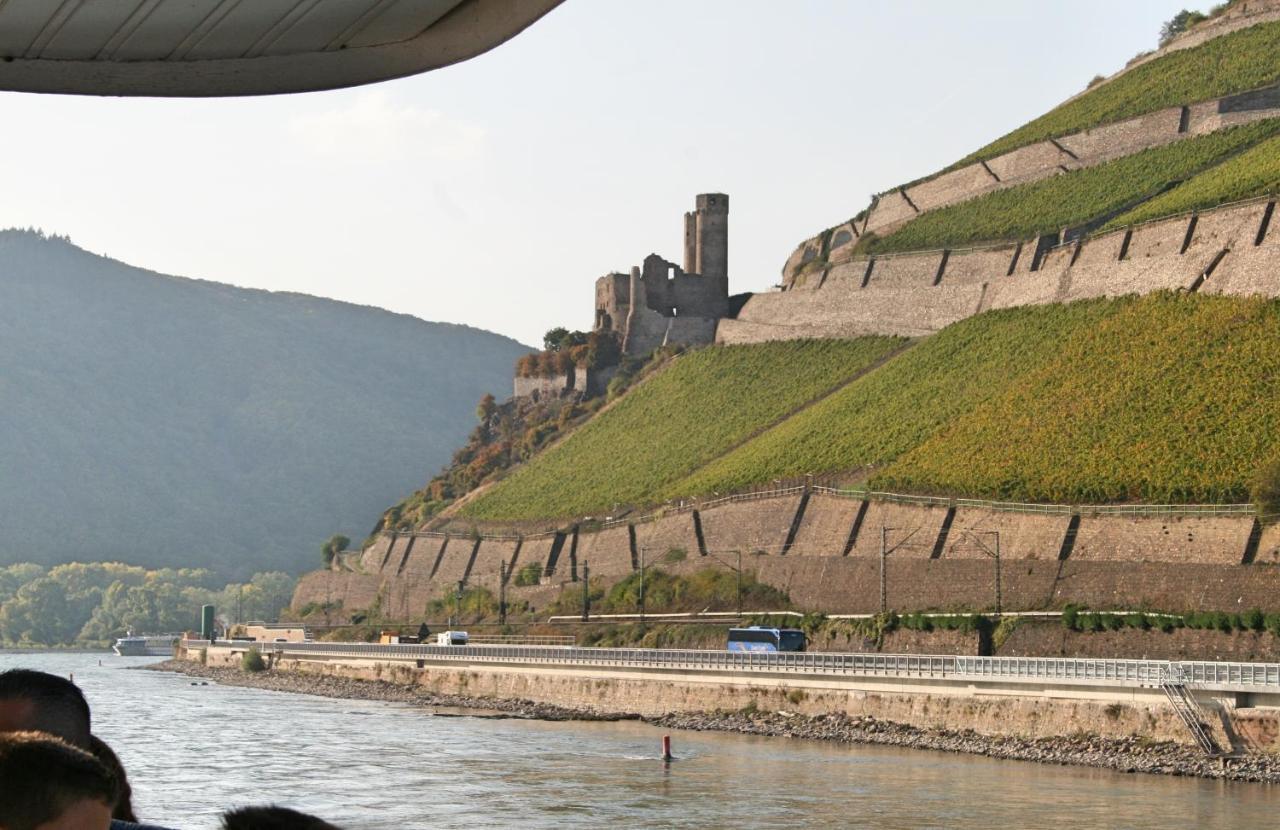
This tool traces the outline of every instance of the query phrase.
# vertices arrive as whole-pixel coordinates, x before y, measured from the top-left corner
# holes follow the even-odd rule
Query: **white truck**
[[[437,633],[437,646],[464,646],[468,645],[469,639],[468,633],[464,631],[446,631]]]

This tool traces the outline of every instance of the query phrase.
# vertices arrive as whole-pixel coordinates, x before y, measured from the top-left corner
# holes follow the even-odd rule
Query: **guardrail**
[[[1256,514],[1256,507],[1251,504],[1158,504],[1080,505],[1001,502],[988,500],[891,493],[859,488],[838,488],[814,485],[812,492],[836,497],[928,506],[982,509],[997,512],[1068,515],[1074,514],[1089,515],[1180,516],[1251,516]]]
[[[790,653],[657,649],[615,649],[530,646],[463,646],[389,645],[358,643],[253,643],[218,641],[217,646],[246,648],[255,647],[266,653],[303,657],[399,660],[422,660],[473,663],[507,663],[589,667],[613,667],[779,673],[806,675],[831,675],[1002,681],[1030,683],[1054,682],[1078,685],[1109,685],[1157,687],[1173,677],[1189,685],[1206,689],[1280,692],[1280,664],[1054,658],[972,657],[944,655],[908,655],[810,652]],[[209,641],[185,641],[187,648],[207,648]]]

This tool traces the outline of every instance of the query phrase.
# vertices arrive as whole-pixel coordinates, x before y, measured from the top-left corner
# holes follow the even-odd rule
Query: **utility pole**
[[[465,581],[459,579],[456,584],[454,610],[454,616],[449,619],[449,629],[454,629],[461,615],[461,604]]]
[[[589,569],[588,564],[584,561],[582,566],[583,578],[583,587],[582,602],[583,606],[582,615],[582,622],[588,622],[590,613],[589,576]]]
[[[1000,537],[999,531],[990,531],[994,536],[995,580],[996,600],[996,617],[1002,616],[1002,591],[1001,568]]]
[[[742,615],[742,556],[741,550],[735,551],[737,559],[737,567],[735,572],[736,580],[736,597],[737,613],[740,618]]]
[[[499,574],[500,578],[499,585],[499,619],[500,625],[506,626],[506,614],[507,608],[506,599],[507,577],[505,561],[499,561]]]
[[[887,584],[886,567],[888,551],[887,548],[887,535],[889,528],[882,524],[881,533],[880,558],[880,613],[883,614],[887,613]]]
[[[238,624],[243,621],[242,613],[243,597],[243,584],[239,584],[237,591],[237,604],[236,623]]]
[[[645,607],[645,580],[646,558],[646,548],[642,546],[639,550],[640,558],[639,606],[640,622],[644,623]]]

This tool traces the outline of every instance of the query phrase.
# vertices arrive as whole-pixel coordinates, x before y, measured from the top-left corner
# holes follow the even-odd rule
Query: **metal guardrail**
[[[577,648],[573,647],[384,645],[360,643],[235,643],[220,640],[215,645],[303,657],[531,664],[589,667],[613,667],[779,673],[803,675],[832,675],[1000,681],[1029,683],[1054,682],[1083,685],[1096,684],[1159,688],[1170,676],[1184,678],[1184,683],[1206,689],[1233,689],[1280,692],[1280,664],[1051,658],[983,657],[804,652],[800,653],[740,652],[700,650]],[[207,648],[208,641],[185,641],[187,648]]]

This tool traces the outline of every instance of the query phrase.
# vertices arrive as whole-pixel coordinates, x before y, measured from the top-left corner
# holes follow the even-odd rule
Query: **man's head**
[[[89,706],[79,688],[69,681],[55,675],[24,669],[13,669],[0,673],[0,733],[18,731],[34,731],[45,732],[83,749],[90,749],[91,718]]]
[[[47,734],[35,732],[0,733],[0,830],[108,830],[118,785],[111,772],[90,754]]]
[[[223,830],[341,830],[317,817],[286,808],[276,806],[243,807],[228,812],[223,815]]]

